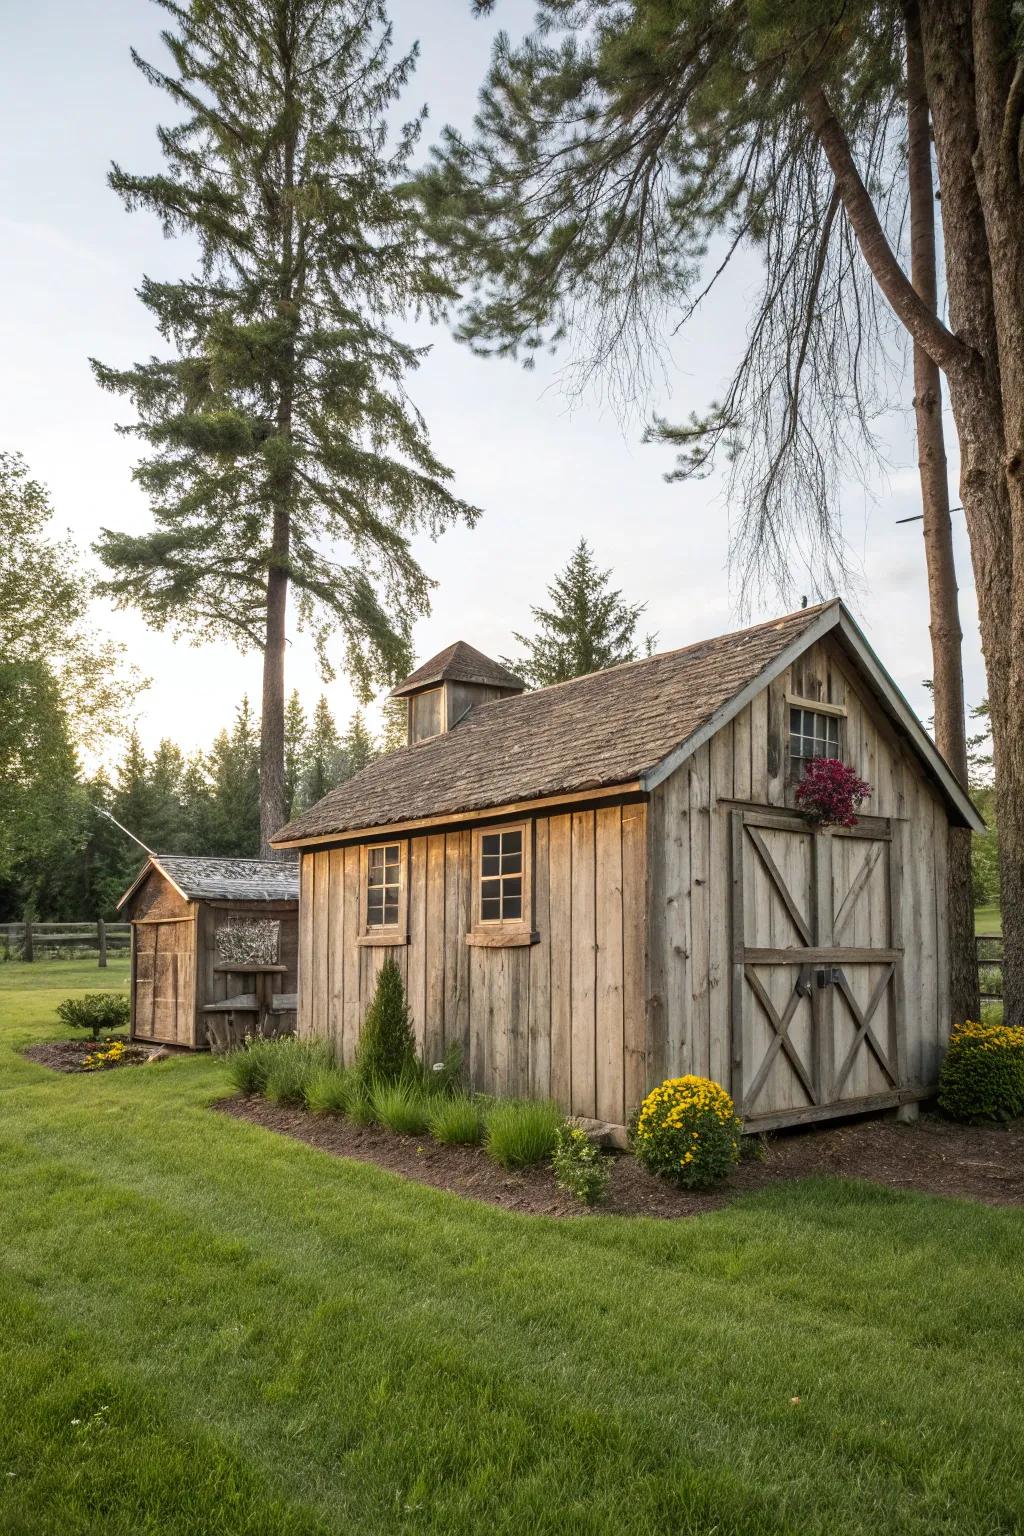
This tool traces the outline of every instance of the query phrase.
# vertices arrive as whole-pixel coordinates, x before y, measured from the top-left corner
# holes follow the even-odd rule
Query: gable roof
[[[154,854],[148,859],[131,885],[118,902],[119,911],[152,870],[162,873],[185,900],[228,899],[251,901],[298,900],[299,891],[298,862],[294,859],[261,860]]]
[[[983,831],[978,814],[842,602],[834,600],[753,627],[534,691],[479,705],[451,731],[378,759],[277,832],[274,846],[297,846],[363,830],[476,811],[623,784],[651,791],[811,645],[835,630],[859,663],[878,702],[911,743],[942,792],[954,821]]]
[[[476,683],[483,685],[524,690],[525,682],[500,664],[460,639],[426,662],[393,690],[391,697],[396,699],[405,697],[421,689],[444,681]]]

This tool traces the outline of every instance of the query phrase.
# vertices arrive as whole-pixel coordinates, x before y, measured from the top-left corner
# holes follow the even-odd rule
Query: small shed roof
[[[132,884],[118,902],[120,910],[151,870],[159,871],[186,900],[222,899],[249,901],[270,901],[297,900],[299,895],[298,863],[293,857],[269,860],[154,854],[147,861]]]
[[[406,697],[424,688],[444,681],[473,683],[522,691],[525,687],[524,681],[500,664],[460,639],[427,661],[392,691],[392,699]]]
[[[450,731],[377,759],[276,833],[275,846],[298,846],[372,828],[442,817],[630,783],[650,791],[819,638],[834,632],[854,658],[879,703],[908,740],[942,792],[954,820],[977,830],[983,826],[974,807],[843,604],[835,599],[756,626],[533,691],[480,704]]]

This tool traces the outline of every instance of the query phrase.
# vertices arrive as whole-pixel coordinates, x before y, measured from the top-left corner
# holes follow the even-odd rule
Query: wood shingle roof
[[[274,842],[287,844],[427,817],[471,811],[634,781],[677,749],[835,604],[813,606],[770,622],[541,689],[478,705],[451,731],[379,758],[281,829]]]
[[[151,867],[165,875],[187,900],[213,900],[270,901],[297,900],[300,891],[297,859],[284,858],[268,860],[177,855],[153,855],[117,905],[122,906]]]
[[[499,663],[463,641],[457,641],[430,659],[403,681],[392,693],[391,698],[404,698],[424,688],[444,681],[474,683],[488,686],[522,690],[525,686],[524,681]]]

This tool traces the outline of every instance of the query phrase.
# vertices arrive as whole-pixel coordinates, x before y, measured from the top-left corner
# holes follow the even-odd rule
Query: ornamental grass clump
[[[291,1036],[262,1043],[267,1052],[267,1068],[262,1092],[269,1101],[284,1105],[305,1105],[307,1088],[314,1074],[323,1067],[331,1064],[332,1053],[328,1042],[321,1040],[301,1040]]]
[[[348,1111],[353,1094],[354,1077],[352,1072],[344,1068],[332,1065],[323,1065],[313,1071],[305,1085],[304,1095],[306,1107],[313,1113],[345,1115]]]
[[[506,1100],[495,1102],[486,1114],[485,1148],[489,1156],[505,1168],[523,1168],[549,1162],[554,1151],[556,1136],[564,1117],[558,1106],[550,1101]]]
[[[740,1157],[741,1126],[730,1097],[719,1084],[697,1075],[668,1079],[650,1093],[639,1108],[631,1129],[631,1141],[637,1159],[648,1171],[687,1189],[711,1186],[725,1178]]]
[[[795,791],[796,805],[811,824],[820,827],[835,826],[852,827],[857,824],[857,813],[863,801],[871,795],[871,785],[860,779],[852,769],[838,759],[824,758],[812,758],[806,764],[803,776]]]
[[[438,1097],[430,1103],[429,1127],[432,1137],[440,1143],[448,1145],[459,1144],[477,1145],[483,1138],[484,1124],[481,1106],[472,1096],[460,1093],[449,1097]]]
[[[568,1120],[558,1127],[552,1159],[552,1166],[558,1186],[585,1205],[592,1206],[606,1200],[611,1170],[610,1161],[579,1125]]]
[[[1014,1119],[1024,1115],[1024,1028],[995,1023],[968,1021],[953,1029],[939,1079],[939,1107],[952,1118],[970,1123]]]
[[[408,1078],[395,1082],[379,1082],[368,1089],[374,1117],[378,1123],[397,1133],[414,1136],[423,1135],[429,1127],[429,1101],[420,1084],[413,1079]]]

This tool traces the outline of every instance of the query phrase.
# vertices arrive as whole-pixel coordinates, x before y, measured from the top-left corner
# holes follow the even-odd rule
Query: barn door
[[[859,828],[828,832],[815,831],[794,817],[737,811],[731,813],[730,853],[733,897],[732,1089],[744,1119],[803,1120],[838,1105],[897,1098],[900,1087],[899,1046],[902,1024],[902,953],[898,946],[898,892],[889,833]]]

